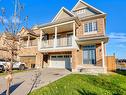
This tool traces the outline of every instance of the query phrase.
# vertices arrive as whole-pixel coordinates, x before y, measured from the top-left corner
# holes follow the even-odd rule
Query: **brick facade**
[[[98,66],[102,67],[104,62],[103,63],[103,59],[106,57],[103,57],[103,53],[105,53],[106,52],[105,47],[105,45],[102,45],[108,42],[101,38],[99,38],[95,43],[95,40],[93,39],[89,41],[89,40],[86,39],[94,38],[97,38],[97,36],[101,37],[105,37],[105,23],[106,15],[100,11],[100,12],[97,10],[86,4],[81,1],[78,2],[80,3],[79,5],[74,7],[73,10],[70,11],[64,8],[63,7],[53,20],[52,22],[46,25],[41,26],[37,26],[32,29],[30,30],[32,31],[27,31],[26,35],[23,37],[26,39],[28,39],[27,34],[31,34],[32,37],[37,37],[34,39],[41,39],[42,42],[43,33],[44,34],[48,34],[48,38],[47,39],[46,44],[50,44],[48,45],[52,47],[49,49],[50,47],[46,47],[40,48],[40,41],[36,47],[34,47],[22,48],[20,52],[19,50],[19,56],[20,58],[26,56],[26,57],[31,56],[35,56],[35,60],[34,62],[36,66],[35,66],[36,68],[40,67],[49,67],[50,62],[50,57],[53,53],[55,55],[60,54],[64,55],[70,53],[68,54],[72,56],[72,62],[71,67],[72,71],[76,71],[78,65],[82,65],[83,63],[83,56],[86,56],[84,55],[83,54],[83,46],[90,45],[95,45],[96,47],[96,66]],[[97,23],[97,33],[91,34],[86,34],[84,29],[84,24],[88,22],[93,22],[91,21],[96,21]],[[71,39],[76,41],[74,43],[75,45],[76,43],[75,47],[65,48],[66,43],[67,45],[67,33],[71,33],[69,32],[73,32],[73,37],[74,35],[76,39]],[[84,16],[88,16],[80,19],[78,15],[78,18],[74,17],[75,16],[77,11],[79,10],[80,6],[86,8],[88,8],[85,10],[87,14]],[[59,47],[55,47],[54,49],[54,36],[56,40],[55,33],[56,35],[60,35],[61,41],[61,45],[59,49],[55,49]],[[77,42],[77,40],[81,40],[81,38],[88,40],[84,42],[86,43],[81,44]],[[89,12],[89,10],[87,9],[91,9],[93,11]],[[105,42],[102,44],[100,43]],[[71,22],[73,23],[68,23]],[[41,34],[42,31],[42,36]],[[35,36],[38,35],[40,36]],[[74,26],[75,24],[75,28]],[[23,29],[22,31],[24,31]],[[105,39],[107,39],[106,37]],[[64,40],[65,38],[66,40]],[[73,41],[71,42],[73,43]],[[103,49],[104,47],[104,51]],[[65,23],[67,24],[64,24]],[[56,29],[58,30],[55,30]],[[56,33],[57,31],[57,34]]]
[[[76,35],[78,38],[85,37],[89,37],[93,36],[104,35],[105,33],[105,29],[104,31],[105,23],[104,25],[105,21],[104,23],[105,18],[103,17],[97,17],[99,18],[95,18],[88,20],[90,19],[86,20],[85,20],[81,22],[81,26],[77,29]],[[85,35],[84,30],[85,32],[84,28],[84,24],[90,21],[97,21],[98,26],[98,30],[97,34],[95,34]]]

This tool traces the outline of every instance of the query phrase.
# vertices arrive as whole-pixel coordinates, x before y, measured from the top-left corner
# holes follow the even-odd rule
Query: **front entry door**
[[[84,46],[83,49],[83,63],[86,64],[96,64],[96,50],[95,46]]]

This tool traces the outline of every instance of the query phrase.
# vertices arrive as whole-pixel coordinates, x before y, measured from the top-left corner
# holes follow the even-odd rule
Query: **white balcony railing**
[[[21,43],[22,47],[28,47],[37,46],[38,45],[37,41],[38,43],[37,39],[33,40],[30,40],[28,44],[28,41],[24,41]]]
[[[72,38],[74,37],[69,38],[65,37],[60,37],[62,38],[57,38],[57,43],[55,47],[55,40],[54,39],[44,40],[41,41],[41,49],[50,48],[54,48],[67,47],[72,47],[74,43],[73,44],[73,40],[76,40]]]
[[[42,48],[52,48],[54,45],[54,41],[51,39],[47,40],[42,40],[41,44],[42,42],[41,47]]]

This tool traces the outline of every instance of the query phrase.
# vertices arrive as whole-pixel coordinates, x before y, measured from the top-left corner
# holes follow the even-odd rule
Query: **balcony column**
[[[38,45],[40,46],[37,48],[41,49],[42,45],[42,36],[43,30],[41,30],[40,33],[40,43]]]
[[[27,46],[28,48],[30,44],[30,35],[28,35]]]
[[[76,27],[75,29],[76,26],[74,21],[73,26],[73,35],[74,39],[76,35]]]
[[[55,33],[54,44],[54,48],[56,48],[57,44],[57,27],[55,27]]]
[[[102,40],[101,44],[102,48],[102,65],[104,69],[105,66],[105,59],[104,46],[104,42]]]
[[[72,46],[76,47],[75,39],[76,37],[76,25],[74,21],[73,26],[73,33],[72,42]]]

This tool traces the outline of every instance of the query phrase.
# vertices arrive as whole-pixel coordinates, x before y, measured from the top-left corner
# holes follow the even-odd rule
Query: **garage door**
[[[35,66],[36,57],[34,56],[22,56],[24,57],[20,57],[20,61],[26,63],[26,66],[29,68],[34,68]]]
[[[71,65],[71,56],[69,55],[60,55],[58,56],[51,56],[50,63],[50,67],[53,68],[65,68],[70,69],[71,67],[70,63]]]

